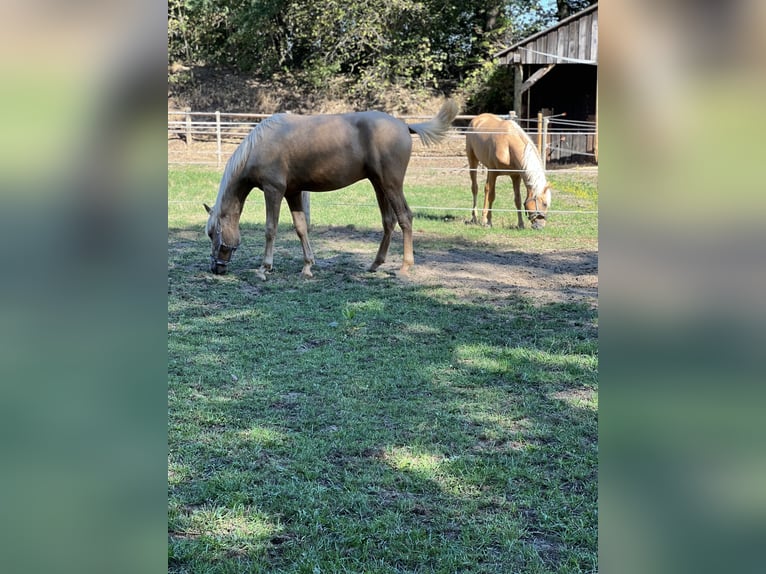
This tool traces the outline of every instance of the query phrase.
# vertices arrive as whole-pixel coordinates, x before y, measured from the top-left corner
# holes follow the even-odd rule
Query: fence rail
[[[214,165],[220,168],[246,135],[262,120],[268,118],[271,114],[175,111],[168,111],[168,164]],[[597,164],[597,131],[595,122],[569,120],[559,117],[539,117],[530,119],[514,118],[538,145],[546,164]],[[416,147],[413,154],[413,168],[418,169],[436,169],[440,166],[420,166],[421,161],[465,158],[464,138],[467,127],[474,115],[458,115],[447,140],[440,145],[432,148]],[[398,116],[403,120],[409,122],[429,119],[433,116]],[[443,169],[456,169],[453,165]]]

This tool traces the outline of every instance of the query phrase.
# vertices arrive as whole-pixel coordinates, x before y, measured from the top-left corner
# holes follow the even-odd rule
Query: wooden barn
[[[518,118],[536,120],[539,113],[552,118],[551,123],[554,141],[550,142],[549,160],[564,162],[596,161],[598,148],[597,127],[598,99],[597,95],[598,23],[598,3],[587,8],[495,54],[501,63],[513,67],[514,75],[513,108]]]

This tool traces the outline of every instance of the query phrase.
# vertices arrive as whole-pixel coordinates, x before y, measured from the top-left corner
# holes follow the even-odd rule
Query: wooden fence
[[[210,112],[168,111],[168,164],[195,164],[223,166],[230,155],[248,133],[262,120],[271,114],[257,114]],[[538,149],[545,147],[544,161],[547,165],[596,164],[598,137],[595,123],[569,120],[559,117],[543,117],[541,113],[536,119],[516,119],[538,145]],[[461,115],[456,118],[451,135],[444,144],[426,151],[418,148],[414,149],[413,157],[464,157],[464,133],[473,115]],[[409,123],[428,119],[432,116],[403,116],[399,118]]]

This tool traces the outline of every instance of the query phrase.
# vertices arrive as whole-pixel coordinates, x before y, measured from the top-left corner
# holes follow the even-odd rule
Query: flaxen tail
[[[427,146],[433,145],[439,143],[445,138],[451,127],[452,123],[459,111],[458,105],[452,100],[446,100],[436,116],[432,119],[426,122],[408,125],[409,131],[420,136],[422,143]]]

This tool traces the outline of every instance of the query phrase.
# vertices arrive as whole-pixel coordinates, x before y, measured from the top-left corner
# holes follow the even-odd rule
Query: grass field
[[[597,570],[597,309],[593,301],[531,297],[506,285],[457,290],[449,281],[418,281],[418,264],[458,247],[469,252],[536,255],[544,260],[560,253],[596,253],[598,220],[594,214],[554,214],[543,232],[514,229],[515,213],[497,213],[491,230],[466,224],[471,197],[466,182],[412,183],[404,190],[415,214],[415,273],[410,281],[393,275],[401,261],[401,237],[395,235],[387,263],[376,273],[364,272],[377,251],[381,227],[372,189],[363,183],[339,192],[312,195],[312,241],[317,258],[313,280],[302,280],[300,248],[285,207],[275,250],[275,270],[264,283],[252,273],[262,258],[264,209],[260,191],[254,189],[242,218],[243,243],[227,276],[206,273],[210,245],[203,228],[206,218],[201,202],[214,202],[220,173],[212,169],[169,167],[168,310],[169,396],[168,400],[169,572],[401,573],[492,573],[593,572]],[[553,174],[555,210],[597,210],[597,182],[594,175]],[[509,181],[499,187],[496,208],[513,208]],[[451,205],[451,210],[423,209]]]

